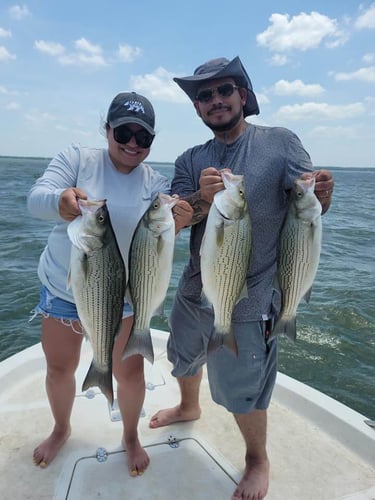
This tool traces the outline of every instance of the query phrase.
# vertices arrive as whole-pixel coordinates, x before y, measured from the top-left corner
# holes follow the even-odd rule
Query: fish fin
[[[237,358],[238,356],[238,348],[236,340],[232,328],[229,333],[221,333],[214,330],[208,344],[207,350],[208,354],[209,354],[222,347],[226,347],[234,353]]]
[[[151,335],[150,329],[142,331],[143,330],[133,330],[125,347],[123,352],[122,359],[124,360],[129,357],[137,354],[141,355],[146,359],[152,364],[154,363],[154,353]]]
[[[270,335],[269,340],[273,340],[278,335],[284,335],[293,341],[296,341],[297,336],[296,333],[296,317],[294,317],[287,319],[280,317],[276,322],[273,330]]]
[[[245,281],[244,285],[238,298],[236,304],[241,300],[244,298],[248,298],[249,297],[248,292],[247,286],[247,282]]]
[[[68,273],[67,275],[67,279],[66,288],[68,291],[71,287],[71,267],[69,267]]]
[[[207,297],[203,290],[202,289],[201,296],[201,303],[202,307],[212,307],[212,305],[208,298]]]
[[[303,297],[306,303],[309,303],[310,298],[312,289],[312,287],[310,287],[307,291]]]
[[[155,310],[153,313],[153,316],[160,316],[164,317],[165,315],[165,301],[163,301]]]
[[[108,369],[108,371],[104,372],[100,372],[97,370],[92,362],[87,373],[82,385],[82,391],[85,391],[91,387],[99,387],[101,391],[105,396],[112,407],[114,398],[113,393],[112,368]]]
[[[221,247],[223,243],[224,239],[224,223],[222,222],[219,223],[221,224],[216,225],[216,242],[218,247]]]
[[[131,292],[129,284],[126,286],[124,298],[133,308],[133,301],[132,299]]]

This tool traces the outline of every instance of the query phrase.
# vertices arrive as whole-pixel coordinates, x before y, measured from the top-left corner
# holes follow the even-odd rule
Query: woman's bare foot
[[[149,428],[156,428],[169,425],[173,423],[179,422],[196,420],[200,418],[201,412],[199,407],[189,410],[181,409],[181,405],[177,405],[176,407],[159,410],[151,419],[149,423]]]
[[[36,465],[42,468],[46,468],[50,464],[57,454],[65,442],[69,437],[71,433],[70,426],[67,431],[63,432],[54,429],[49,437],[43,441],[40,445],[35,448],[33,454],[33,460]]]
[[[123,437],[122,444],[126,451],[128,458],[128,464],[129,474],[133,477],[142,475],[147,468],[150,462],[150,459],[144,448],[141,445],[137,437],[134,441],[127,442]]]
[[[240,500],[255,499],[260,500],[264,499],[268,491],[269,477],[269,463],[268,459],[264,461],[249,461],[247,462],[244,474],[233,495],[231,500]]]

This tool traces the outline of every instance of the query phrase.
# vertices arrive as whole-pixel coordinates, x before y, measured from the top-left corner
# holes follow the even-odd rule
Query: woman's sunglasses
[[[231,83],[225,83],[216,87],[203,89],[199,91],[196,97],[197,100],[202,103],[208,103],[213,97],[215,90],[221,97],[228,97],[232,95],[234,91],[239,88],[239,87]]]
[[[125,125],[121,125],[113,129],[114,138],[118,143],[122,144],[126,144],[130,141],[133,136],[136,142],[139,147],[144,148],[149,148],[153,141],[155,136],[151,134],[147,131],[145,129],[141,129],[135,132]]]

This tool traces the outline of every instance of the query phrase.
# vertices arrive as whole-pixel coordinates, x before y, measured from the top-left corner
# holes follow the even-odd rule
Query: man
[[[180,281],[170,317],[170,335],[168,343],[168,357],[174,366],[172,373],[178,380],[181,392],[181,403],[176,407],[159,411],[150,421],[150,427],[155,428],[176,422],[196,419],[200,417],[199,391],[203,365],[206,361],[212,399],[233,414],[246,444],[245,472],[231,499],[263,499],[268,491],[269,464],[266,448],[267,411],[275,381],[277,370],[277,339],[269,341],[268,336],[280,309],[280,293],[273,285],[277,262],[277,249],[282,225],[288,210],[292,185],[295,178],[312,176],[312,164],[308,154],[295,134],[285,128],[256,126],[247,122],[244,117],[259,114],[259,108],[249,77],[237,56],[232,61],[222,58],[208,61],[196,69],[193,76],[174,79],[193,102],[198,115],[214,134],[214,138],[206,143],[189,149],[176,160],[172,191],[189,202],[193,210],[190,246],[191,255]],[[207,347],[213,325],[213,312],[201,299],[201,284],[199,250],[205,227],[205,220],[215,193],[224,188],[219,171],[224,168],[244,176],[246,194],[252,225],[252,257],[247,276],[248,297],[239,301],[233,312],[232,323],[239,352],[237,358],[228,348],[220,348],[207,356]],[[313,172],[316,180],[315,191],[324,212],[329,208],[334,184],[331,173],[325,170]],[[182,204],[174,209],[176,219],[186,220],[186,211]]]

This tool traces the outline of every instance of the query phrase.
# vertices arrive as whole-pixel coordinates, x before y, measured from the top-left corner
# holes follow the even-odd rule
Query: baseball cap
[[[153,107],[149,100],[145,97],[135,92],[121,92],[114,97],[109,107],[107,117],[107,123],[113,128],[129,123],[134,123],[138,124],[148,131],[150,134],[155,135],[154,127],[155,125],[155,115]]]
[[[249,77],[238,55],[231,62],[226,58],[218,58],[210,60],[196,68],[192,76],[177,78],[172,78],[188,96],[194,103],[198,89],[205,81],[227,77],[231,77],[235,80],[236,84],[247,89],[247,100],[243,108],[244,116],[255,115],[259,115],[259,106]]]

